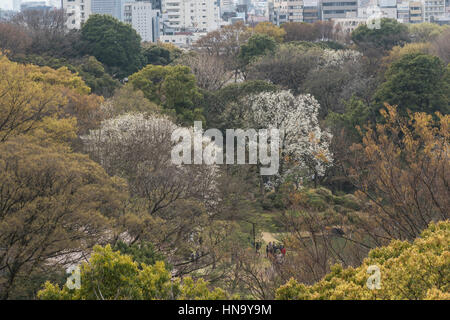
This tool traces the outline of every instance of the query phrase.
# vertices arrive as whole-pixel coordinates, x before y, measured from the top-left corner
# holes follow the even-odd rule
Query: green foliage
[[[124,255],[128,255],[132,257],[133,261],[137,262],[140,265],[144,264],[147,265],[154,265],[158,261],[164,261],[165,259],[164,255],[156,251],[152,243],[148,242],[141,242],[132,244],[128,244],[122,241],[118,241],[113,248],[114,251],[118,251]]]
[[[161,105],[168,111],[174,110],[180,122],[192,125],[194,120],[204,120],[203,111],[199,108],[195,108],[194,101],[202,97],[196,84],[195,76],[193,75],[188,67],[179,65],[175,66],[160,66],[148,65],[138,72],[130,76],[129,80],[133,87],[142,91],[147,99]]]
[[[383,103],[387,102],[392,105],[398,105],[398,109],[402,114],[406,114],[406,110],[408,109],[414,112],[424,112],[431,113],[438,111],[445,114],[450,112],[450,103],[449,105],[450,93],[449,70],[445,68],[444,63],[437,57],[418,52],[414,52],[403,56],[393,63],[385,74],[386,81],[381,84],[374,96],[375,104],[375,109],[381,108]]]
[[[128,84],[117,89],[112,97],[106,101],[105,106],[106,107],[104,112],[107,114],[107,117],[113,117],[127,113],[141,113],[150,114],[159,113],[163,110],[155,103],[150,101],[146,98],[141,90],[134,90],[132,85]]]
[[[340,265],[334,266],[331,272],[320,281],[311,286],[307,286],[292,279],[276,291],[276,298],[281,300],[290,299],[309,300],[314,299],[339,299],[382,299],[393,300],[441,299],[448,300],[450,296],[450,222],[448,220],[431,225],[412,243],[397,240],[393,241],[387,246],[373,249],[360,267],[343,269]],[[371,290],[367,288],[366,283],[369,277],[367,270],[369,265],[375,265],[379,267],[381,275],[381,289]]]
[[[119,81],[111,77],[105,70],[102,64],[93,56],[89,56],[82,59],[79,63],[77,67],[77,71],[87,85],[91,88],[91,92],[105,97],[109,97],[113,94],[115,89],[119,87]]]
[[[109,15],[103,15],[93,14],[89,18],[83,25],[81,31],[81,38],[83,42],[85,52],[96,57],[101,62],[110,68],[113,74],[118,78],[125,77],[132,73],[137,71],[143,64],[143,57],[141,53],[141,38],[137,33],[130,25],[123,23]]]
[[[252,80],[228,85],[221,89],[213,93],[203,92],[204,99],[200,101],[201,105],[205,111],[208,126],[221,129],[232,128],[240,128],[246,120],[242,118],[242,115],[245,110],[246,106],[240,102],[243,97],[250,95],[268,91],[273,92],[279,90],[279,87],[268,82],[260,80]]]
[[[319,41],[315,42],[305,41],[293,41],[289,43],[295,46],[297,46],[306,50],[307,49],[313,49],[313,48],[325,50],[326,49],[337,50],[341,50],[346,49],[344,45],[340,43],[332,41]]]
[[[171,63],[181,55],[182,51],[179,49],[177,47],[165,44],[152,44],[146,45],[143,49],[143,55],[145,59],[146,64],[159,65],[163,65],[163,66],[167,65]]]
[[[119,82],[111,77],[105,70],[102,64],[94,56],[86,56],[82,58],[74,59],[57,58],[49,56],[30,55],[22,56],[16,56],[13,60],[17,62],[42,66],[47,66],[56,69],[63,67],[65,67],[75,74],[80,76],[86,84],[90,88],[92,93],[108,97],[112,95],[115,89],[119,86]]]
[[[446,30],[450,27],[446,25],[441,26],[435,23],[425,22],[418,24],[410,24],[408,25],[411,38],[414,42],[423,42],[430,41],[435,39]]]
[[[55,260],[54,267],[69,254],[82,251],[96,243],[109,227],[126,196],[123,180],[109,177],[102,167],[84,155],[67,152],[65,148],[53,144],[47,147],[42,147],[34,143],[34,139],[22,136],[13,138],[0,144],[0,179],[3,185],[1,189],[0,204],[3,209],[0,218],[0,245],[2,252],[0,259],[0,268],[7,271],[0,274],[0,298],[6,299],[15,288],[16,281],[28,277],[30,272],[41,269],[51,269],[46,265],[50,258]],[[6,268],[13,264],[15,268]]]
[[[404,24],[398,22],[394,19],[382,18],[380,22],[380,28],[370,28],[364,24],[359,26],[353,31],[351,36],[353,41],[362,48],[368,47],[375,48],[380,48],[386,50],[388,50],[397,45],[403,44],[409,41],[408,27]]]
[[[275,49],[277,44],[273,37],[263,34],[256,33],[248,39],[247,43],[242,45],[240,49],[240,54],[239,52],[238,58],[243,65],[247,65],[256,58],[265,54],[269,52],[273,52]]]
[[[336,130],[345,129],[348,136],[352,138],[352,140],[357,141],[360,139],[360,134],[357,128],[358,127],[362,128],[366,124],[370,117],[372,113],[370,107],[362,101],[356,97],[352,97],[345,105],[345,112],[341,114],[339,113],[332,112],[327,116],[326,120],[328,127],[332,128]]]
[[[188,277],[180,281],[180,279],[172,279],[170,272],[165,267],[164,261],[157,261],[152,265],[140,264],[134,261],[131,256],[122,254],[118,251],[114,251],[108,244],[106,247],[95,246],[89,262],[81,265],[81,288],[69,290],[66,285],[61,289],[56,285],[46,282],[43,289],[38,294],[38,298],[44,300],[83,300],[87,299],[94,300],[110,300],[133,299],[145,300],[166,299],[178,299],[182,300],[195,299],[209,300],[224,299],[228,297],[224,291],[218,288],[212,290],[208,290],[208,283],[202,279],[195,281]]]

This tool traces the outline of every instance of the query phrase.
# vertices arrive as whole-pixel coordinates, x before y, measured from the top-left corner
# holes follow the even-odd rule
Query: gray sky
[[[3,9],[12,9],[12,0],[0,0],[0,8]]]

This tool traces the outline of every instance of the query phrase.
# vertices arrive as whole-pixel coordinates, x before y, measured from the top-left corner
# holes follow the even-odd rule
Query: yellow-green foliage
[[[450,300],[450,253],[449,249],[450,235],[450,221],[446,221],[432,224],[413,243],[395,240],[387,246],[374,249],[370,252],[368,257],[360,267],[343,269],[340,265],[334,266],[331,272],[320,281],[311,286],[304,285],[292,279],[276,291],[276,299],[299,299],[303,300],[318,299],[443,299]],[[366,283],[369,276],[366,269],[371,265],[378,265],[381,275],[381,289],[368,290]]]
[[[166,269],[164,262],[159,261],[152,265],[139,264],[127,255],[123,255],[118,251],[113,251],[109,245],[104,247],[95,246],[88,263],[83,263],[80,269],[81,279],[81,288],[71,290],[65,285],[61,290],[58,285],[46,282],[43,289],[38,294],[38,299],[49,300],[68,300],[133,299],[144,300],[167,299],[180,299],[184,300],[195,299],[207,300],[226,299],[228,295],[221,289],[217,288],[211,291],[208,288],[208,283],[202,279],[195,281],[189,277],[182,279],[172,279],[170,271]]]

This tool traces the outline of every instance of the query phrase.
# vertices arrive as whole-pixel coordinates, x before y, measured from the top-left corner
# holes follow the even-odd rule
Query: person
[[[269,246],[267,243],[266,248],[266,256],[268,259],[269,250]]]
[[[273,246],[273,250],[274,254],[277,254],[279,249],[279,245],[278,244],[274,244]]]
[[[272,242],[269,242],[268,247],[269,251],[268,249],[270,255],[274,254],[273,253],[273,246]]]
[[[256,252],[259,253],[259,250],[261,246],[261,242],[259,241],[257,241],[256,244]]]
[[[285,256],[286,252],[286,248],[283,246],[282,245],[281,251],[283,258]]]

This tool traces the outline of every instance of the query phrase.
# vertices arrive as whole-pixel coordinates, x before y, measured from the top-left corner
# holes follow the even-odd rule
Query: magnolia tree
[[[217,168],[213,166],[176,165],[172,163],[171,158],[172,143],[171,136],[174,131],[180,128],[167,117],[159,115],[146,115],[138,113],[134,114],[125,114],[102,122],[100,129],[90,131],[89,135],[81,137],[89,154],[104,167],[109,174],[121,176],[128,180],[132,194],[147,198],[149,202],[149,213],[154,214],[160,210],[166,208],[179,199],[184,199],[193,197],[203,201],[209,201],[213,198],[215,179],[217,175]]]
[[[106,169],[110,175],[116,175],[127,179],[130,191],[130,203],[121,218],[116,233],[127,242],[150,241],[161,251],[165,253],[177,274],[191,271],[193,266],[201,268],[210,263],[209,259],[212,248],[205,233],[213,235],[222,231],[214,227],[215,217],[214,213],[218,197],[217,182],[220,175],[215,165],[177,165],[172,162],[171,151],[173,146],[171,136],[176,129],[181,129],[168,118],[161,115],[138,114],[125,114],[112,119],[104,120],[98,130],[91,130],[89,134],[82,137],[87,152]],[[189,256],[192,251],[201,252],[199,261],[189,261]]]
[[[255,127],[268,129],[275,128],[280,129],[280,167],[278,176],[270,182],[277,184],[290,179],[298,185],[304,179],[314,179],[315,182],[318,177],[323,175],[327,166],[331,165],[332,161],[332,156],[329,150],[329,146],[331,138],[331,134],[327,131],[322,130],[319,125],[318,116],[320,105],[312,95],[303,95],[295,96],[289,91],[283,91],[275,92],[266,92],[248,97],[246,102],[250,104],[250,121]]]
[[[353,50],[325,50],[322,56],[323,62],[324,67],[334,66],[339,67],[346,63],[358,63],[363,56],[360,52]]]

